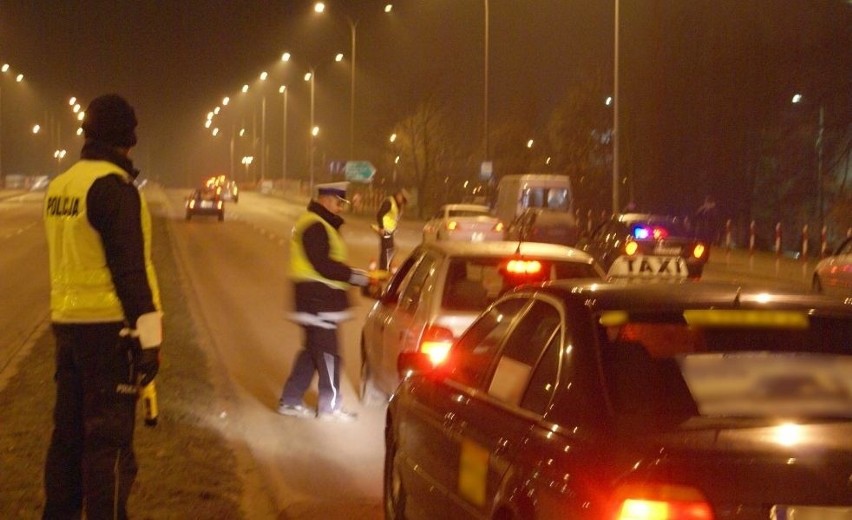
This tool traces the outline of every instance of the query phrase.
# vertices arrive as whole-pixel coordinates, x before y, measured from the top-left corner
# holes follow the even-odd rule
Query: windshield
[[[617,413],[631,415],[661,414],[685,418],[691,416],[759,417],[775,416],[852,418],[852,353],[847,345],[852,333],[852,320],[845,318],[812,317],[803,312],[706,310],[666,317],[620,313],[616,319],[612,313],[601,314],[601,358],[610,398]]]

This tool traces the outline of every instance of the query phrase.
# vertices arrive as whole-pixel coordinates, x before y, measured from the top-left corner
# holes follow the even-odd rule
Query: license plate
[[[613,276],[654,277],[687,277],[688,273],[685,263],[681,257],[677,256],[666,257],[660,256],[642,256],[628,257],[622,256],[615,260],[608,273]]]
[[[771,508],[769,520],[852,520],[852,506],[829,507],[807,506],[796,506],[776,505]]]
[[[201,208],[212,208],[213,206],[213,202],[211,201],[201,201]]]
[[[681,254],[681,247],[669,247],[657,246],[654,250],[655,255],[672,256],[677,256]]]
[[[484,239],[484,233],[480,232],[473,232],[471,237],[471,241],[476,242],[482,242]]]

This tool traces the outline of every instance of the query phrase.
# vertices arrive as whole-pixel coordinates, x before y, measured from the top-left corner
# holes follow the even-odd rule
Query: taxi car
[[[217,216],[219,221],[223,221],[225,212],[224,201],[216,190],[211,188],[200,188],[192,191],[185,201],[185,219],[190,221],[192,217],[198,215],[208,215]]]
[[[677,282],[651,284],[578,282],[571,280],[519,287],[493,303],[453,345],[445,361],[436,367],[423,352],[406,352],[400,355],[400,370],[405,376],[389,403],[386,418],[386,451],[383,489],[386,518],[521,519],[847,519],[852,505],[852,482],[852,305],[811,293],[766,293],[732,285]]]
[[[505,291],[523,283],[565,278],[588,278],[603,279],[603,272],[588,255],[572,248],[548,244],[503,242],[450,242],[443,241],[419,244],[394,273],[368,313],[361,333],[361,397],[365,404],[385,403],[398,384],[397,357],[402,351],[418,351],[428,353],[435,361],[445,355],[450,345],[487,306]]]
[[[650,214],[626,213],[616,215],[600,224],[587,236],[581,237],[576,246],[594,257],[611,277],[674,278],[700,278],[710,253],[709,245],[695,238],[682,222],[672,217]]]
[[[845,297],[852,297],[852,237],[848,237],[835,251],[834,253],[818,262],[813,273],[812,284],[813,291]]]
[[[503,239],[505,230],[503,222],[491,213],[489,206],[474,204],[446,204],[424,224],[422,235],[423,241],[443,240],[478,241],[491,241]]]

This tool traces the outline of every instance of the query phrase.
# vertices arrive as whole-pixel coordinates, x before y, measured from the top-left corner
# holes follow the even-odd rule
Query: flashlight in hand
[[[158,409],[157,396],[155,382],[153,381],[141,388],[141,396],[143,403],[145,420],[144,421],[146,426],[153,427],[157,425],[158,421]]]

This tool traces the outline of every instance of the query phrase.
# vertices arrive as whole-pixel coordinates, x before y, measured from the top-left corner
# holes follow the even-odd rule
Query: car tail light
[[[459,226],[457,221],[449,221],[446,226],[448,230],[452,231],[456,230]]]
[[[195,200],[191,200],[190,199],[189,204],[190,209],[194,208],[196,204]]]
[[[631,256],[637,253],[639,247],[637,242],[633,241],[629,241],[625,244],[624,249],[626,254],[630,256]]]
[[[223,203],[221,200],[217,202],[217,208],[220,209],[222,208],[223,204]]]
[[[497,222],[499,223],[496,223],[493,229],[495,230],[493,231],[502,232],[504,229],[504,224],[501,222]]]
[[[531,275],[540,273],[542,269],[542,263],[536,260],[525,260],[515,259],[509,261],[506,266],[506,272],[516,275]]]
[[[420,345],[420,351],[428,355],[434,366],[440,365],[446,359],[454,339],[453,332],[446,328],[434,325],[430,325],[424,331]]]
[[[615,495],[613,520],[713,520],[714,516],[710,505],[700,491],[688,486],[644,483],[646,484],[633,484],[622,486],[616,491]]]
[[[705,244],[699,243],[694,246],[692,253],[692,256],[697,259],[699,259],[703,257],[706,250],[706,249],[704,245]]]

